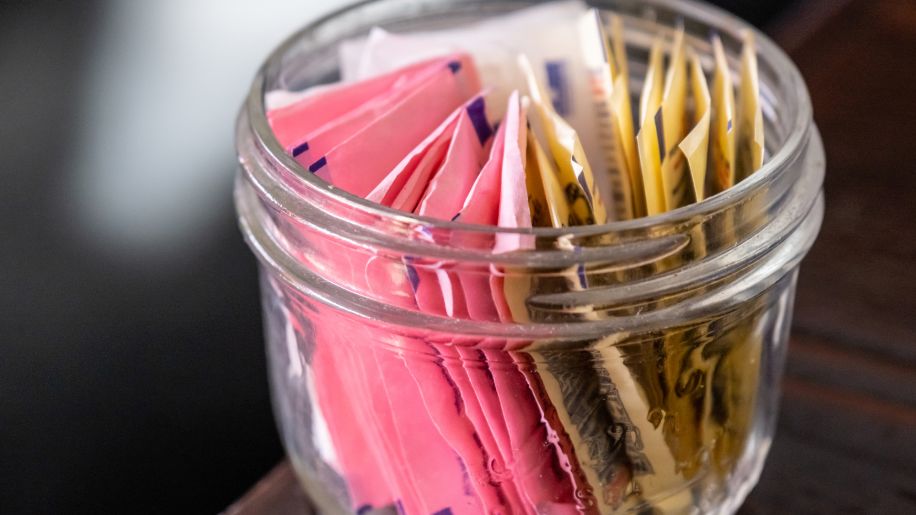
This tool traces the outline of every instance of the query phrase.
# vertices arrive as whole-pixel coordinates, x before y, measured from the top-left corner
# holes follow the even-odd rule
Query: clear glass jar
[[[537,2],[461,0],[376,0],[342,10],[303,28],[270,56],[256,78],[237,122],[237,145],[241,166],[234,192],[242,231],[260,261],[267,347],[275,412],[284,444],[305,488],[324,513],[391,509],[412,513],[733,513],[756,482],[773,434],[798,266],[818,232],[822,220],[824,157],[803,80],[788,58],[766,37],[756,32],[768,151],[764,168],[726,192],[690,206],[645,219],[566,229],[509,230],[422,218],[375,205],[341,191],[304,171],[276,142],[265,118],[264,93],[276,89],[299,90],[338,78],[337,43],[379,26],[398,31],[450,26],[504,13]],[[624,15],[634,91],[639,91],[652,34],[682,22],[695,49],[708,60],[710,30],[720,34],[735,70],[744,22],[717,9],[692,2],[668,0],[590,2]],[[418,307],[419,289],[431,285],[439,290],[497,289],[506,284],[522,285],[521,309],[506,317],[484,305]],[[494,252],[495,240],[515,235],[533,243],[531,251]]]

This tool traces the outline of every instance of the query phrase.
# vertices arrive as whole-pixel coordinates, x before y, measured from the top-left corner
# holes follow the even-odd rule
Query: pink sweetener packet
[[[503,455],[508,457],[513,480],[532,511],[541,512],[547,507],[553,512],[566,512],[568,508],[575,509],[575,486],[567,473],[557,466],[561,459],[550,444],[537,401],[509,353],[509,342],[491,341],[482,345],[481,355],[487,365],[486,374],[490,385],[480,384],[479,402],[500,413],[487,413],[491,417],[497,417],[505,425],[493,432],[505,441]],[[489,159],[474,184],[457,218],[464,222],[491,225],[502,222],[509,227],[530,225],[530,213],[526,219],[527,194],[525,190],[523,152],[525,116],[521,109],[517,92],[512,92],[506,114],[493,143]],[[497,305],[505,303],[501,290],[494,292],[491,283],[491,274],[464,272],[459,275],[471,317],[480,320],[506,320],[507,309],[501,310]],[[496,240],[494,248],[506,251],[523,240]]]
[[[503,227],[531,227],[525,184],[524,155],[526,128],[525,115],[520,105],[516,91],[510,97],[505,119],[499,128],[491,148],[490,157],[475,181],[461,209],[451,219],[469,223],[487,225],[499,225]],[[460,279],[471,318],[479,320],[511,320],[501,286],[493,291],[491,274],[465,272],[460,274]],[[531,243],[524,235],[514,235],[498,234],[493,249],[498,252],[506,252]],[[490,302],[483,301],[489,296]]]
[[[469,105],[467,118],[462,117],[456,130],[453,143],[442,167],[432,179],[416,211],[419,215],[443,219],[456,218],[480,174],[480,170],[493,145],[492,131],[486,117],[484,99],[480,98]],[[452,379],[458,387],[470,417],[481,435],[485,446],[492,459],[491,475],[508,474],[508,466],[512,459],[510,441],[492,379],[485,362],[485,357],[479,349],[473,349],[474,341],[454,342],[454,344],[438,348],[443,357],[443,363]],[[421,267],[416,272],[418,276],[416,292],[418,306],[425,312],[441,313],[462,318],[467,318],[469,309],[459,274],[453,271],[437,270],[433,273]],[[509,479],[502,485],[520,512],[525,510],[514,482]],[[495,159],[487,170],[491,176],[496,169]],[[458,152],[461,147],[473,151]],[[466,276],[465,283],[474,279]]]
[[[359,83],[304,99],[301,103],[281,108],[271,121],[280,141],[289,145],[298,145],[299,139],[290,139],[295,131],[308,130],[308,119],[315,113],[318,120],[345,110],[339,106],[323,108],[329,94],[343,105],[354,99],[365,100],[364,95],[380,91],[391,92],[385,87],[394,88],[396,94],[388,96],[404,104],[419,87],[424,93],[418,96],[428,101],[432,99],[430,86],[444,81],[454,86],[476,83],[476,73],[471,62],[459,56],[430,60],[409,68],[407,72],[399,71],[384,77],[370,87],[362,87]],[[305,260],[314,262],[320,269],[334,268],[326,271],[355,291],[366,292],[375,299],[390,301],[395,305],[411,309],[416,309],[416,302],[408,280],[408,274],[404,263],[387,257],[352,251],[332,239],[306,232],[303,237],[309,240],[310,245],[298,245],[311,255],[300,256]],[[423,124],[434,127],[440,123],[447,113],[440,117],[434,112],[427,112]],[[367,149],[363,159],[368,163],[378,164],[373,153]],[[401,111],[395,110],[389,115],[393,121]],[[366,185],[375,186],[375,180],[367,180]],[[323,256],[335,255],[335,260],[328,260]],[[329,177],[333,185],[340,186],[334,182],[338,177]],[[466,75],[462,80],[454,77],[462,73]],[[354,143],[354,150],[359,150],[358,144]],[[345,95],[354,90],[352,97]],[[364,174],[356,173],[360,177],[365,178]]]
[[[490,148],[489,157],[474,182],[459,211],[449,218],[472,224],[495,225],[498,220],[500,178],[503,149],[505,145],[505,124],[500,124]],[[469,316],[474,320],[499,321],[499,316],[490,294],[488,277],[478,271],[458,271],[459,282],[466,302]]]
[[[459,210],[465,199],[486,158],[485,148],[492,135],[492,129],[487,119],[485,98],[480,95],[464,106],[459,113],[449,146],[438,169],[422,190],[418,186],[408,197],[407,190],[401,191],[411,204],[422,192],[422,196],[414,212],[419,215],[448,220]],[[432,263],[427,266],[415,267],[416,280],[415,287],[417,304],[423,311],[437,313],[443,310],[445,315],[461,318],[467,318],[467,305],[458,277]],[[417,172],[412,178],[422,175]]]
[[[500,182],[500,195],[497,225],[506,228],[530,228],[532,224],[528,200],[525,175],[525,162],[527,138],[527,113],[518,101],[510,101],[506,117],[506,143],[503,149],[502,168]],[[491,266],[490,286],[495,306],[501,320],[508,322],[514,321],[504,294],[504,277],[497,267]],[[508,252],[533,247],[533,240],[527,235],[501,233],[496,236],[493,252]]]
[[[316,315],[325,308],[301,298],[272,279],[266,279],[276,296],[273,308],[281,311],[287,324],[284,337],[287,348],[286,380],[304,382],[292,390],[307,392],[307,396],[281,400],[278,405],[281,417],[307,417],[309,433],[285,437],[292,447],[289,451],[303,460],[302,465],[321,476],[326,477],[325,466],[342,478],[354,507],[363,506],[386,506],[392,503],[391,491],[386,485],[382,471],[383,462],[377,454],[363,451],[368,445],[352,403],[353,399],[347,395],[329,399],[328,392],[341,391],[344,385],[344,375],[331,354]],[[323,462],[318,466],[309,459],[317,454]],[[284,423],[282,430],[287,431],[292,428]],[[332,488],[339,483],[331,478]]]
[[[520,371],[512,352],[503,349],[511,348],[513,344],[504,340],[490,340],[482,345],[493,349],[483,351],[503,413],[513,453],[512,469],[514,480],[536,513],[549,513],[553,515],[581,513],[576,498],[576,486],[574,478],[566,464],[566,456],[560,452],[562,436],[552,432],[543,417],[543,411],[536,393],[531,388],[526,377]]]
[[[400,504],[417,505],[410,491],[402,492],[396,481],[404,472],[386,451],[379,426],[382,422],[370,410],[370,394],[374,389],[364,381],[363,348],[360,344],[372,331],[359,321],[331,307],[307,298],[295,289],[270,280],[270,285],[277,294],[275,307],[279,308],[288,324],[285,336],[289,357],[287,372],[288,380],[306,381],[310,407],[298,406],[304,399],[295,399],[293,409],[284,412],[284,416],[305,416],[309,418],[310,433],[297,435],[291,441],[291,453],[306,460],[298,464],[315,473],[322,474],[322,469],[309,462],[309,453],[297,452],[296,447],[303,446],[320,456],[323,463],[342,479],[353,511],[359,513],[368,510],[394,509]],[[294,427],[304,422],[294,422]]]
[[[394,459],[406,465],[407,471],[401,476],[418,478],[405,487],[417,493],[428,508],[440,506],[429,513],[448,508],[454,514],[511,511],[512,494],[488,480],[492,459],[484,444],[488,435],[482,434],[474,420],[476,407],[465,399],[454,378],[449,376],[435,356],[437,347],[429,343],[400,336],[391,336],[387,345],[380,347],[377,333],[373,338],[372,352],[383,382],[371,387],[376,418],[389,420],[384,425],[384,439],[390,452],[395,449]],[[367,369],[365,376],[372,376],[373,372]],[[433,466],[434,473],[427,469]]]
[[[348,192],[365,198],[385,176],[450,114],[480,90],[480,84],[472,62],[465,54],[439,61],[434,72],[415,86],[399,94],[397,102],[367,125],[345,139],[337,138],[328,141],[326,145],[319,141],[315,143],[318,147],[313,149],[309,143],[309,159],[314,161],[307,165],[308,170],[330,183]]]
[[[469,471],[491,512],[498,507],[500,512],[524,513],[525,507],[515,484],[507,477],[508,465],[490,427],[490,423],[466,368],[461,352],[455,346],[468,344],[450,339],[444,342],[437,342],[429,349],[440,356],[436,363],[421,359],[408,361],[412,375],[426,394],[431,415],[441,430],[449,431],[447,439],[469,465]],[[423,197],[415,211],[419,215],[446,219],[460,208],[484,162],[486,145],[493,133],[486,116],[484,98],[480,95],[463,108],[457,121],[448,150],[441,165],[425,189]],[[420,310],[437,315],[467,317],[463,296],[456,275],[432,265],[415,267],[415,289]],[[449,404],[455,400],[448,390],[457,390],[459,404]]]
[[[411,477],[422,476],[429,461],[425,456],[410,453],[401,444],[400,414],[392,411],[392,399],[400,394],[390,394],[389,389],[399,386],[385,380],[373,343],[353,350],[357,342],[382,342],[389,337],[384,329],[371,329],[362,324],[343,321],[329,309],[314,317],[316,337],[315,368],[317,372],[314,388],[321,405],[326,407],[327,424],[333,435],[335,447],[350,459],[340,459],[341,474],[347,481],[354,503],[354,510],[367,506],[378,508],[398,505],[412,513],[425,513],[426,506]],[[325,234],[302,224],[297,234],[304,240],[296,246],[306,250],[301,259],[311,262],[318,273],[334,275],[341,283],[381,302],[409,309],[417,308],[404,264],[396,257],[374,252],[338,241],[334,235]],[[465,482],[466,475],[454,460],[443,467],[450,475],[443,480],[452,484]],[[373,457],[372,462],[361,462],[358,453]],[[335,402],[349,403],[351,410],[336,406]],[[440,447],[439,455],[448,456],[448,450]],[[439,499],[441,505],[455,499]],[[345,380],[334,380],[334,373]],[[412,402],[414,413],[418,402]],[[393,353],[389,347],[384,352]]]
[[[444,340],[437,343],[414,341],[413,353],[404,353],[404,363],[422,398],[426,414],[447,443],[461,460],[468,477],[467,486],[475,491],[479,497],[485,513],[518,513],[523,505],[512,481],[501,481],[495,474],[505,469],[505,465],[476,402],[476,397],[467,380],[466,375],[460,373],[460,367],[446,366],[441,351],[452,343]],[[456,498],[451,504],[452,511],[463,511],[461,498]],[[409,434],[406,438],[415,439],[417,435]],[[436,456],[441,461],[444,457]]]
[[[448,444],[460,457],[470,479],[470,483],[479,496],[487,512],[517,512],[520,506],[518,494],[511,482],[504,485],[492,479],[491,470],[505,470],[497,447],[493,442],[465,374],[453,376],[436,356],[447,345],[430,343],[425,345],[413,343],[413,351],[404,351],[403,358],[410,376],[415,381],[427,415]],[[412,211],[426,190],[431,178],[448,177],[458,174],[469,175],[468,185],[478,173],[483,159],[483,149],[492,132],[485,115],[485,103],[481,94],[456,111],[407,156],[369,195],[369,199],[401,210]],[[405,259],[420,311],[438,315],[455,315],[455,310],[464,311],[462,298],[451,295],[451,282],[444,270],[431,270],[427,265],[415,266],[413,260]],[[399,397],[398,406],[407,404],[405,399]],[[462,200],[466,192],[459,192]],[[418,436],[408,436],[412,440]]]
[[[486,116],[484,95],[480,94],[466,104],[459,113],[449,146],[439,162],[435,175],[436,180],[431,181],[434,177],[430,170],[423,170],[421,166],[411,177],[394,202],[394,208],[413,212],[430,187],[437,189],[441,187],[439,183],[457,175],[474,177],[483,163],[483,146],[493,133]],[[470,180],[464,179],[469,184],[461,191],[453,191],[453,199],[458,200],[470,189]],[[469,124],[473,129],[473,137],[469,133]],[[464,173],[469,170],[473,170],[472,174]]]
[[[353,499],[353,511],[394,506],[402,513],[438,513],[447,510],[456,515],[475,515],[487,510],[465,464],[446,438],[469,440],[463,427],[450,427],[446,437],[434,423],[428,412],[455,406],[455,398],[441,389],[432,389],[439,394],[423,396],[421,387],[429,389],[427,374],[431,373],[432,360],[418,361],[425,369],[415,368],[415,363],[408,364],[410,353],[427,350],[425,343],[338,315],[325,313],[313,322],[317,342],[313,362],[317,373],[315,388],[334,442],[339,464]],[[490,506],[499,506],[501,502],[490,488]]]
[[[413,211],[418,202],[424,203],[418,214],[443,218],[450,217],[449,206],[461,203],[480,169],[486,144],[491,138],[492,130],[487,119],[483,94],[479,94],[464,105],[457,109],[405,157],[365,198],[375,202],[406,211]],[[426,312],[437,312],[444,308],[449,316],[464,316],[466,309],[463,293],[455,277],[451,277],[443,271],[430,271],[428,266],[414,267],[411,258],[406,258],[405,263],[410,281],[414,289],[418,306]],[[442,290],[451,294],[443,297]]]
[[[502,123],[490,144],[489,157],[457,212],[450,218],[469,223],[494,225],[498,219],[500,175],[504,148],[506,124]],[[509,432],[499,397],[491,372],[486,363],[487,355],[482,350],[459,346],[457,352],[467,365],[466,371],[477,395],[478,402],[484,411],[492,433],[499,446],[504,462],[511,465],[514,461]],[[456,272],[466,304],[469,317],[473,320],[498,321],[499,317],[490,292],[488,274],[481,270]]]
[[[495,461],[497,471],[504,470],[515,491],[522,495],[510,474],[513,461],[511,443],[496,389],[483,352],[472,347],[475,341],[456,342],[455,348],[443,348],[452,377],[467,377],[466,387],[473,392],[464,392],[462,397],[479,408],[482,419],[478,426],[483,434],[487,428],[492,436],[490,447],[495,446],[497,451],[492,454],[500,459]],[[441,176],[433,179],[433,187],[429,188],[425,202],[424,214],[444,219],[458,219],[467,199],[473,196],[483,201],[470,204],[466,220],[470,223],[487,220],[493,223],[497,219],[490,214],[496,212],[497,198],[491,195],[498,180],[503,145],[505,138],[503,126],[485,146],[483,153],[489,157],[481,170],[474,178]],[[479,278],[475,272],[450,272],[449,277],[450,285],[455,292],[452,297],[462,299],[468,317],[474,320],[495,320],[498,316],[490,298],[489,292],[483,293],[483,289],[488,287],[485,278]],[[466,195],[453,198],[448,195],[448,183],[454,184]],[[520,512],[532,512],[526,500]]]
[[[443,58],[439,57],[420,62],[370,79],[352,83],[341,83],[313,88],[317,92],[285,106],[268,110],[267,115],[268,121],[277,139],[287,152],[296,157],[308,151],[308,138],[321,128],[357,113],[361,118],[352,117],[348,121],[361,120],[372,113],[372,108],[391,104],[395,100],[398,93],[431,72]]]
[[[475,404],[462,396],[462,377],[451,377],[441,363],[435,346],[424,340],[389,334],[383,343],[375,333],[369,356],[364,357],[363,381],[381,378],[380,382],[368,386],[375,420],[381,420],[382,440],[390,458],[403,465],[398,490],[414,492],[429,514],[447,509],[454,514],[512,512],[518,497],[513,485],[508,489],[494,483],[489,476],[495,462],[499,471],[499,459],[492,457],[485,443],[493,439],[478,429],[481,417]]]
[[[367,365],[365,380],[376,382],[370,386],[374,393],[373,409],[376,417],[388,421],[383,427],[385,440],[389,449],[393,449],[392,457],[406,470],[398,479],[402,492],[411,491],[421,504],[418,510],[412,510],[404,506],[406,513],[434,513],[449,510],[456,515],[474,515],[486,512],[485,504],[492,506],[498,503],[489,489],[483,489],[483,495],[476,489],[466,463],[435,424],[430,412],[439,413],[443,396],[454,406],[457,400],[455,391],[448,392],[437,385],[421,385],[414,377],[414,373],[427,380],[421,364],[432,365],[416,355],[413,360],[404,356],[408,353],[427,350],[427,346],[421,344],[422,349],[412,349],[411,341],[395,336],[403,350],[399,352],[373,345],[364,360]],[[447,428],[455,433],[448,436],[470,435],[462,428]],[[376,369],[371,370],[373,356]],[[375,343],[379,335],[374,335]]]
[[[384,328],[349,322],[327,309],[314,318],[317,348],[313,358],[316,374],[314,388],[339,455],[340,475],[346,479],[354,504],[353,508],[396,506],[409,513],[432,513],[456,503],[482,509],[476,493],[462,487],[470,482],[459,459],[429,420],[429,415],[398,349],[407,345],[399,335],[391,334]],[[364,291],[381,302],[417,309],[404,264],[394,256],[370,255],[362,248],[345,246],[334,241],[332,236],[304,230],[301,234],[316,256],[309,256],[317,263],[316,268],[331,274],[363,274],[349,281],[361,280]],[[406,436],[415,434],[420,437],[408,440]],[[405,298],[410,298],[411,306],[406,305]]]
[[[408,339],[391,336],[389,348],[373,348],[370,355],[362,357],[362,381],[368,381],[375,377],[385,377],[384,381],[367,388],[374,420],[378,421],[381,443],[391,460],[403,465],[398,481],[398,491],[415,493],[416,500],[401,495],[401,503],[419,503],[419,509],[448,509],[453,513],[476,513],[480,511],[505,510],[506,494],[481,478],[487,475],[489,460],[471,421],[461,412],[449,411],[450,407],[464,405],[453,384],[446,381],[441,368],[422,353],[431,349]],[[432,174],[421,170],[430,169],[444,158],[458,121],[464,112],[460,110],[442,124],[414,150],[390,176],[398,177],[403,170],[418,172],[411,177],[428,177]],[[368,286],[374,293],[383,293],[372,284],[389,284],[389,274],[375,274],[372,270],[373,263],[390,264],[392,260],[385,255],[366,263]],[[384,182],[375,191],[380,195],[372,200],[387,202],[386,190],[398,191],[397,200],[408,187],[395,181]],[[416,287],[409,263],[403,276]],[[408,185],[423,191],[426,181],[417,181]],[[420,198],[416,194],[405,202],[416,203]],[[397,208],[408,208],[403,202]]]
[[[375,509],[396,505],[404,495],[399,490],[395,479],[402,472],[395,469],[382,441],[381,431],[373,427],[374,419],[368,411],[369,397],[353,384],[352,378],[361,375],[361,365],[350,354],[345,342],[340,341],[339,328],[322,322],[323,314],[315,317],[311,328],[316,342],[312,362],[315,378],[313,388],[318,406],[321,411],[338,462],[339,472],[347,486],[354,512],[367,507]]]
[[[387,462],[393,465],[397,502],[403,511],[409,513],[432,513],[447,512],[465,515],[506,510],[508,497],[503,490],[484,480],[490,462],[483,446],[484,437],[478,435],[467,413],[464,402],[454,384],[448,380],[436,359],[434,348],[425,341],[387,332],[381,328],[361,334],[351,328],[341,328],[342,337],[373,342],[354,358],[355,382],[361,385],[361,395],[368,401],[363,404],[370,412],[364,420],[372,420],[375,433],[374,444],[387,455]]]
[[[365,197],[370,201],[412,213],[434,176],[438,176],[440,168],[445,164],[448,156],[452,162],[460,156],[472,160],[477,152],[473,143],[467,144],[467,124],[482,132],[485,142],[488,137],[489,125],[485,117],[483,93],[479,93],[451,113],[417,145],[408,152],[403,157]],[[466,128],[459,132],[460,125]]]
[[[487,118],[485,96],[479,95],[466,105],[462,112],[444,161],[424,191],[416,211],[418,215],[444,219],[449,219],[459,212],[486,159],[487,144],[493,135],[493,130]]]
[[[364,451],[381,454],[384,458],[385,479],[389,486],[393,502],[401,513],[431,513],[430,506],[424,500],[419,484],[420,477],[429,461],[417,453],[428,450],[422,445],[405,448],[400,440],[401,425],[415,422],[409,417],[403,421],[398,418],[388,388],[400,387],[403,383],[397,375],[390,386],[384,375],[385,371],[398,373],[396,368],[383,367],[381,363],[387,363],[384,358],[379,359],[377,349],[371,344],[357,352],[349,352],[347,369],[351,371],[347,393],[360,400],[361,418],[359,424],[372,446]],[[381,339],[379,334],[368,334],[353,326],[333,328],[340,333],[339,338],[361,338],[373,343]],[[464,478],[451,476],[448,480],[461,482]],[[442,455],[442,449],[432,449],[438,455]]]
[[[358,381],[364,384],[363,394],[378,432],[377,439],[389,461],[399,468],[394,477],[397,484],[398,498],[407,513],[433,513],[448,509],[455,515],[462,514],[470,515],[502,507],[502,501],[494,488],[476,481],[484,471],[487,463],[469,422],[461,409],[448,407],[463,406],[458,392],[444,377],[442,371],[433,361],[430,345],[398,334],[387,333],[384,328],[378,327],[364,335],[353,334],[351,329],[345,337],[371,342],[359,356],[355,356]],[[406,277],[408,269],[399,272]]]

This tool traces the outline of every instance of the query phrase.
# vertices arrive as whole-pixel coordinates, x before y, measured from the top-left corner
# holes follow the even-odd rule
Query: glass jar
[[[305,489],[322,512],[505,513],[733,513],[758,479],[773,433],[799,262],[812,244],[822,222],[824,158],[803,79],[787,57],[768,38],[756,32],[768,154],[763,168],[729,190],[693,205],[644,219],[572,228],[501,229],[423,218],[376,205],[341,191],[308,173],[276,142],[266,120],[264,94],[275,89],[299,90],[338,79],[337,43],[379,26],[395,31],[440,28],[498,15],[538,2],[462,0],[375,0],[341,10],[306,27],[282,44],[259,71],[237,122],[237,147],[241,164],[234,193],[242,231],[260,263],[269,371],[275,412],[286,449]],[[633,91],[639,91],[652,36],[682,23],[692,44],[709,66],[711,30],[722,37],[732,68],[737,70],[743,21],[707,5],[671,0],[590,2],[624,16]],[[497,252],[499,238],[525,239],[530,250]],[[473,292],[505,292],[483,303]]]

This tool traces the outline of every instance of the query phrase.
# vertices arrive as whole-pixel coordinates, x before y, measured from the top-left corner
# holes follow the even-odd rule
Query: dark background
[[[0,0],[0,346],[0,513],[220,512],[282,458],[270,410],[262,343],[255,263],[237,230],[230,198],[234,169],[232,119],[260,59],[292,28],[333,7],[336,3],[177,1],[153,2],[61,2]],[[794,6],[791,1],[719,0],[720,4],[766,29]]]

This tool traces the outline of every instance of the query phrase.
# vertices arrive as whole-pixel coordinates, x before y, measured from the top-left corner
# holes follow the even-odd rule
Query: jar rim
[[[328,51],[341,34],[333,20],[354,11],[360,25],[368,20],[357,9],[370,5],[399,6],[415,0],[367,0],[332,13],[295,33],[273,52],[257,74],[237,123],[237,145],[241,166],[234,193],[242,232],[271,277],[277,277],[309,297],[347,313],[407,329],[414,327],[479,336],[492,335],[509,338],[565,338],[577,335],[670,326],[676,318],[706,316],[734,308],[742,300],[758,294],[794,270],[812,244],[823,216],[822,184],[824,172],[823,147],[813,122],[807,88],[791,60],[768,38],[727,12],[688,0],[611,0],[610,4],[633,9],[628,17],[646,23],[669,27],[672,17],[688,10],[691,23],[719,30],[731,52],[732,68],[740,30],[751,30],[757,41],[765,115],[777,132],[770,159],[755,173],[728,190],[700,202],[662,214],[633,220],[563,228],[504,228],[422,217],[384,207],[343,191],[308,173],[276,141],[265,114],[264,91],[277,70],[283,70],[284,59],[298,44],[327,35],[332,40],[305,50]],[[533,322],[504,323],[452,318],[397,306],[352,287],[323,268],[319,260],[335,259],[331,254],[315,253],[319,262],[302,258],[298,226],[345,249],[402,265],[407,256],[414,267],[454,266],[484,274],[500,274],[518,265],[527,274],[545,274],[587,264],[586,275],[611,274],[617,258],[623,268],[651,266],[684,251],[697,233],[721,229],[726,220],[734,220],[733,235],[709,242],[703,258],[682,261],[679,267],[662,266],[647,276],[635,275],[623,282],[576,291],[576,304],[598,307],[613,297],[614,306],[645,306],[632,315],[607,312],[592,320],[549,318]],[[510,252],[499,251],[492,238],[518,234],[531,236],[538,244]],[[483,0],[419,0],[419,7],[467,7],[481,4]],[[651,299],[664,292],[677,294],[669,307],[654,306]],[[658,8],[663,20],[653,19],[641,10],[646,5]],[[544,297],[539,302],[562,307],[567,299]],[[751,207],[759,216],[736,218],[736,212],[752,213],[743,206]],[[631,40],[641,49],[643,33],[638,32]],[[534,3],[509,1],[503,7]],[[430,16],[444,14],[431,8]]]
[[[284,211],[296,215],[309,203],[287,181],[295,181],[295,186],[320,196],[323,200],[362,214],[396,223],[417,225],[430,229],[486,235],[517,234],[556,239],[562,237],[586,237],[591,235],[646,230],[658,225],[675,224],[691,219],[704,218],[746,198],[754,191],[776,180],[800,155],[808,142],[812,116],[810,98],[802,76],[790,58],[767,36],[737,17],[717,7],[691,0],[640,0],[639,4],[674,9],[689,8],[693,17],[712,26],[729,27],[730,32],[749,30],[754,36],[759,58],[775,70],[786,85],[781,92],[789,92],[790,96],[779,100],[786,102],[785,111],[793,114],[786,139],[764,163],[760,169],[729,189],[698,202],[662,213],[629,220],[560,228],[546,227],[510,228],[453,221],[417,215],[381,205],[335,187],[310,173],[285,151],[275,136],[267,120],[265,100],[266,71],[281,64],[285,55],[310,32],[339,17],[371,4],[383,3],[388,0],[362,0],[334,11],[306,25],[291,35],[270,54],[255,76],[239,117],[239,137],[252,136],[260,150],[258,158],[264,159],[258,171],[263,172],[266,164],[272,172],[258,174],[258,188],[279,203]]]

